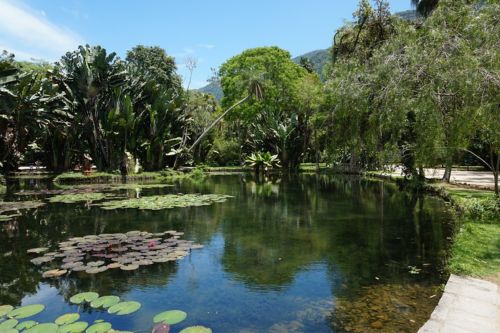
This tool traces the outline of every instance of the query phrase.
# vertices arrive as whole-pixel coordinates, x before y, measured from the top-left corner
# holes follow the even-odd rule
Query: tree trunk
[[[198,138],[188,150],[189,153],[208,133],[211,129],[223,119],[225,115],[238,106],[243,103],[248,99],[250,98],[250,95],[248,95],[230,107],[224,112],[216,119],[207,128]]]
[[[492,166],[494,177],[494,183],[495,193],[498,197],[499,193],[499,181],[500,163],[500,151],[497,155],[496,163],[494,165],[493,160],[493,152],[492,155]]]
[[[445,168],[444,174],[442,180],[448,183],[450,182],[452,169],[452,158],[447,158]]]

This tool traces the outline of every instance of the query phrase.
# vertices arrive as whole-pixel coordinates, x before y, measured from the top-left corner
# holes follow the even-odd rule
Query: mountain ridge
[[[311,51],[293,58],[292,59],[295,63],[299,63],[301,58],[306,58],[312,63],[314,71],[321,76],[323,71],[323,67],[327,64],[330,58],[330,48],[325,48]],[[201,92],[213,95],[216,100],[219,101],[222,99],[223,95],[222,89],[219,83],[214,81],[201,88],[196,89]],[[394,15],[398,16],[402,19],[412,21],[417,19],[417,14],[414,9],[395,13]]]

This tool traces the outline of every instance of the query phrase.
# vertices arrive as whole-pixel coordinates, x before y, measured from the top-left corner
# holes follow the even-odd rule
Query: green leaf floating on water
[[[31,305],[23,306],[21,307],[11,311],[8,315],[13,318],[17,319],[21,319],[33,316],[41,312],[45,309],[45,306],[41,304],[35,304]]]
[[[16,329],[20,331],[28,329],[37,325],[38,323],[38,322],[31,320],[27,320],[29,321],[24,321],[20,323],[16,326]]]
[[[62,326],[60,328],[60,333],[81,333],[85,331],[88,326],[88,324],[87,322],[79,321],[80,322],[76,322]]]
[[[43,324],[39,324],[25,331],[25,333],[59,333],[59,326],[53,323],[41,323]]]
[[[14,319],[9,319],[5,321],[0,323],[0,332],[3,330],[11,329],[15,327],[18,323],[18,320]]]
[[[81,316],[77,313],[68,313],[58,317],[55,321],[56,324],[62,326],[60,325],[70,324],[76,322],[80,317]]]
[[[110,323],[106,322],[101,322],[103,323],[99,323],[91,325],[85,332],[88,333],[104,333],[109,331],[112,327],[112,326]]]
[[[102,307],[102,308],[106,309],[120,302],[120,298],[117,296],[102,296],[90,302],[90,306],[93,308],[98,308]]]
[[[9,328],[11,329],[0,329],[0,333],[19,333],[19,330],[18,330],[14,328]]]
[[[108,309],[108,313],[112,314],[121,315],[126,315],[134,312],[138,310],[141,306],[142,305],[138,302],[134,301],[129,301],[125,302],[121,302],[112,306]]]
[[[4,316],[14,309],[14,307],[10,305],[1,305],[0,308],[0,317],[2,317]]]
[[[97,205],[106,210],[123,209],[127,209],[158,210],[180,207],[200,206],[204,206],[225,201],[233,196],[214,194],[186,194],[182,195],[172,194],[166,195],[150,196],[121,200],[115,200],[103,202]]]
[[[179,332],[182,333],[212,333],[212,330],[209,328],[202,326],[192,326],[186,328]]]
[[[186,312],[185,312],[178,310],[172,310],[168,311],[165,311],[158,314],[153,318],[153,323],[158,323],[162,322],[167,324],[172,325],[182,322],[187,316]]]
[[[80,304],[84,302],[91,302],[99,297],[99,296],[97,293],[93,292],[84,292],[75,295],[70,298],[70,302],[74,304]]]
[[[105,194],[98,192],[94,192],[96,193],[86,193],[66,194],[62,194],[54,196],[49,198],[50,203],[68,203],[68,204],[72,203],[92,201],[103,200],[101,199],[107,198]]]

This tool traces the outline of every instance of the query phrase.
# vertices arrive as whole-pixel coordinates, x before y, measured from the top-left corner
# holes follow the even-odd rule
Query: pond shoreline
[[[494,283],[485,280],[493,274],[499,274],[499,268],[488,268],[485,273],[483,266],[492,266],[496,259],[489,257],[480,259],[476,258],[478,249],[498,247],[498,236],[500,229],[497,212],[494,205],[487,205],[487,200],[480,196],[489,195],[494,196],[493,192],[472,185],[462,184],[444,184],[436,182],[432,182],[423,186],[423,191],[429,194],[437,196],[450,203],[457,214],[456,231],[451,251],[451,256],[448,268],[451,274],[446,284],[444,292],[438,304],[427,323],[418,331],[419,333],[434,332],[447,332],[457,330],[471,332],[498,332],[500,328],[500,295],[498,291],[498,282]],[[384,179],[398,183],[402,182],[402,177],[371,172],[364,176],[370,178]],[[461,192],[469,191],[470,195],[464,197]],[[487,295],[479,299],[477,295]],[[485,234],[490,234],[488,238],[485,239]]]

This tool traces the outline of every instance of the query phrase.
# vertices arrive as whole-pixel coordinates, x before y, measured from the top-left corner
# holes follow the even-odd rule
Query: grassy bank
[[[467,189],[447,184],[433,184],[429,186],[431,191],[434,191],[447,200],[456,208],[458,218],[457,219],[456,232],[451,250],[451,254],[449,262],[449,268],[450,272],[463,275],[482,276],[490,275],[500,272],[500,199],[496,198],[494,193],[491,191]]]
[[[449,202],[456,213],[456,222],[454,239],[451,247],[448,268],[451,273],[481,277],[500,273],[500,199],[496,197],[493,191],[475,189],[438,182],[430,182],[424,186],[424,191],[437,195]],[[387,179],[397,182],[403,181],[403,177],[385,174],[378,171],[364,173],[368,177]]]

